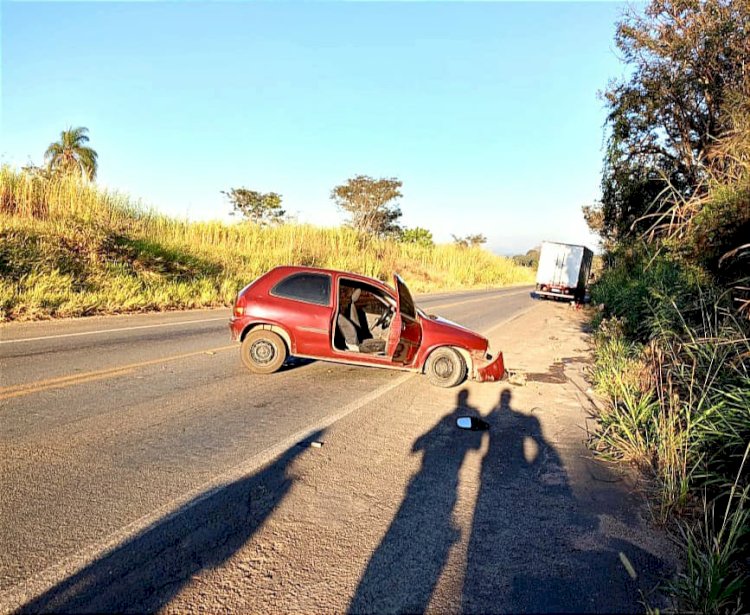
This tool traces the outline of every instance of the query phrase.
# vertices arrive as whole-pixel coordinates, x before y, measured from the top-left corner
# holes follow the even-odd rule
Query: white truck
[[[541,297],[563,298],[579,302],[583,302],[585,296],[586,284],[590,274],[593,256],[593,252],[584,246],[544,241],[541,246],[536,281],[536,294]]]

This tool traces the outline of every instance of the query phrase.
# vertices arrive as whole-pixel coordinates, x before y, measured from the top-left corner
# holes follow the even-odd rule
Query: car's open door
[[[413,361],[422,339],[422,331],[414,301],[406,285],[398,275],[394,273],[394,283],[397,299],[396,311],[391,323],[386,352],[393,362],[408,365]]]

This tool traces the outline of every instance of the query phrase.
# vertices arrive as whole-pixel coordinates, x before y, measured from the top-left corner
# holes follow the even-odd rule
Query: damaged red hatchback
[[[427,314],[417,307],[406,285],[398,275],[394,275],[394,289],[372,278],[351,273],[307,267],[284,266],[273,269],[240,291],[234,306],[230,326],[232,340],[241,342],[241,360],[251,372],[266,374],[277,371],[289,356],[425,373],[432,384],[447,387],[458,385],[467,377],[479,381],[497,381],[504,376],[503,354],[490,355],[486,338],[466,328],[436,316]]]

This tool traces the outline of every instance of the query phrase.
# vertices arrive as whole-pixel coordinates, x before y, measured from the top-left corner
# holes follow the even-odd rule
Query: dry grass
[[[160,215],[124,195],[103,190],[70,177],[46,178],[4,167],[0,171],[0,319],[20,319],[224,305],[229,304],[240,287],[280,263],[351,270],[387,281],[395,270],[401,274],[415,292],[510,285],[532,282],[534,272],[482,249],[466,249],[451,245],[428,247],[368,237],[347,228],[325,228],[297,224],[263,227],[245,223],[189,222]]]

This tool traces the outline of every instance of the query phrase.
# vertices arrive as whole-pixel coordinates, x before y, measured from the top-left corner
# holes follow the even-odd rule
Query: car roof
[[[368,283],[373,283],[384,287],[393,290],[387,283],[377,279],[357,273],[339,270],[307,266],[285,265],[274,267],[269,273],[274,272],[278,274],[285,273],[303,272],[333,274],[349,278]]]

